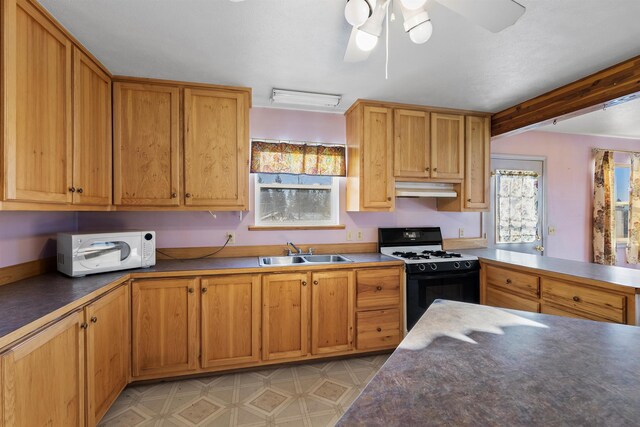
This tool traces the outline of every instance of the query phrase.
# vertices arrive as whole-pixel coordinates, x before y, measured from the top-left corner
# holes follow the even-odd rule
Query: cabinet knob
[[[192,197],[191,193],[186,193],[185,196],[187,198],[191,198]]]
[[[466,200],[468,201],[466,202],[472,202],[472,199],[470,198]]]
[[[393,199],[391,197],[387,197],[387,200],[390,201]]]
[[[171,198],[177,198],[177,194],[176,192],[172,192],[171,194]]]
[[[209,288],[204,287],[206,288],[202,288],[202,293],[206,293],[208,289]]]
[[[376,288],[377,291],[382,291],[382,289],[383,289],[381,285],[378,285]]]
[[[83,193],[83,188],[79,187],[77,189],[78,194],[79,193]]]
[[[507,280],[506,278],[506,284],[511,284],[512,282],[512,280],[508,278]]]
[[[85,330],[88,328],[88,323],[84,322],[80,324],[80,328],[82,329],[86,329]]]
[[[313,283],[314,285],[318,285],[318,281],[316,280],[314,280]]]
[[[425,171],[429,172],[427,171],[430,171],[430,169],[431,168],[427,167],[426,166]]]
[[[375,330],[377,330],[377,332],[381,332],[383,330],[379,327]]]
[[[306,281],[302,281],[302,286],[306,286],[307,284],[307,282]]]
[[[433,171],[436,172],[437,172],[437,168],[433,168]]]
[[[580,298],[577,296],[573,296],[573,301],[578,302],[580,301]]]
[[[194,293],[194,288],[188,288],[188,292],[190,293]]]
[[[73,187],[69,187],[68,190],[69,192],[74,193],[76,191],[75,187],[71,186]]]
[[[96,316],[92,316],[94,317],[90,317],[92,318],[90,319],[92,323],[97,323],[98,319]]]

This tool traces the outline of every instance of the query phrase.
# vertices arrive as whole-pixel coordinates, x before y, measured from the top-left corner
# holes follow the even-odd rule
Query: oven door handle
[[[478,270],[473,271],[463,272],[442,273],[428,274],[407,274],[407,281],[414,280],[424,281],[427,280],[434,280],[454,278],[465,278],[470,276],[474,276],[479,274]]]

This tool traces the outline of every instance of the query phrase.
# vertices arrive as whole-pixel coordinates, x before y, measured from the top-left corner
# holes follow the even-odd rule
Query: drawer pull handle
[[[92,318],[90,319],[92,323],[97,323],[98,320],[96,316],[92,316],[94,317],[90,317]]]
[[[506,279],[506,284],[511,284],[512,282],[512,280],[510,279]]]
[[[382,330],[379,326],[377,329],[377,332],[381,332]]]
[[[382,291],[383,287],[382,289],[382,286],[378,285],[376,288],[377,291]]]
[[[580,298],[577,296],[573,296],[573,301],[578,302],[580,301]]]

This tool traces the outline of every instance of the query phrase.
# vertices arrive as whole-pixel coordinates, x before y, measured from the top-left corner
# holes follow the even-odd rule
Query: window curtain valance
[[[628,241],[626,250],[627,262],[631,264],[640,264],[640,153],[631,153],[630,193],[629,202],[629,214]]]
[[[297,143],[285,141],[267,141],[253,140],[251,146],[251,173],[275,173],[333,176],[346,176],[345,146],[337,145],[326,145],[310,143]]]
[[[616,240],[615,217],[615,204],[613,195],[614,175],[614,151],[596,151],[595,161],[594,184],[593,223],[593,254],[594,262],[599,264],[612,265],[616,265]]]

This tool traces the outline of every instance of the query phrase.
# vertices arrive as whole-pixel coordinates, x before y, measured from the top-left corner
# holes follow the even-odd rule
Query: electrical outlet
[[[235,232],[229,231],[227,231],[225,237],[229,239],[227,244],[231,244],[229,245],[235,244]]]
[[[357,230],[356,237],[356,238],[358,241],[362,241],[363,239],[363,231],[361,230]]]
[[[556,228],[553,226],[549,226],[548,229],[548,235],[555,235],[556,231]]]
[[[459,228],[459,238],[463,238],[464,236],[464,228]]]
[[[353,231],[351,230],[347,230],[346,235],[346,240],[348,241],[352,241],[353,239]]]

